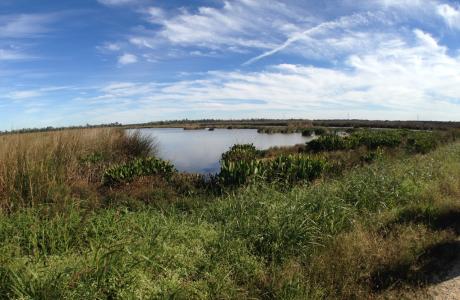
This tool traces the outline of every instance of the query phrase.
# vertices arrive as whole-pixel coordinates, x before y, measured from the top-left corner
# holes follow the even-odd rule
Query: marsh
[[[222,154],[235,144],[254,144],[258,149],[263,150],[277,146],[292,146],[298,144],[303,144],[311,140],[313,137],[303,137],[300,133],[284,134],[264,134],[258,133],[256,129],[216,129],[212,131],[206,130],[184,130],[180,128],[150,128],[139,130],[144,135],[150,136],[158,142],[158,154],[160,158],[171,161],[178,170],[184,172],[208,174],[218,172],[220,167],[219,161]]]

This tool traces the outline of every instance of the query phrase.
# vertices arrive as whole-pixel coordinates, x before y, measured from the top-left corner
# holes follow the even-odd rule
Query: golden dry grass
[[[7,135],[0,136],[0,210],[10,210],[17,206],[33,206],[39,203],[54,202],[62,200],[69,195],[67,189],[75,183],[89,183],[100,179],[98,175],[104,164],[120,159],[118,155],[122,150],[120,146],[125,138],[125,133],[117,129],[104,128],[98,129],[69,130],[65,131]]]

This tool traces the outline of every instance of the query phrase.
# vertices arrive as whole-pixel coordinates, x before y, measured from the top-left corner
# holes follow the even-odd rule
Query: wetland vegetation
[[[437,256],[441,249],[453,259],[458,251],[453,251],[459,230],[460,202],[460,147],[457,130],[424,131],[355,129],[339,136],[330,128],[311,134],[320,136],[308,144],[262,150],[250,144],[235,145],[221,156],[221,171],[211,176],[178,172],[172,164],[158,157],[158,145],[151,138],[138,133],[129,133],[122,128],[94,128],[4,135],[0,137],[0,298],[7,299],[299,299],[399,298],[418,292],[431,282],[433,272],[439,272],[446,256]]]

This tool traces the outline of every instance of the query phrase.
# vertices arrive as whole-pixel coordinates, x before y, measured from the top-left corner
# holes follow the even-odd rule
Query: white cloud
[[[0,16],[0,38],[24,38],[33,37],[46,32],[50,30],[48,26],[59,17],[55,14],[21,14],[19,15],[12,15]]]
[[[451,28],[460,29],[460,10],[459,8],[455,8],[447,4],[440,4],[442,5],[438,5],[437,11],[440,16],[442,16],[445,21]]]
[[[126,65],[136,63],[138,62],[138,60],[137,56],[132,54],[126,53],[124,54],[118,58],[118,60],[119,64],[124,65]]]
[[[141,48],[146,48],[153,49],[155,48],[152,40],[147,38],[141,37],[133,37],[129,39],[129,42],[134,45]]]
[[[228,70],[233,66],[239,69],[244,61],[253,57],[252,62],[272,55],[271,59],[262,60],[260,66],[249,66],[241,70],[195,73],[175,77],[171,83],[145,82],[115,82],[102,87],[86,89],[86,93],[72,103],[81,112],[86,112],[90,122],[109,121],[137,122],[155,117],[203,115],[271,117],[294,116],[317,118],[342,117],[349,111],[353,117],[387,119],[414,119],[418,113],[424,119],[458,120],[460,113],[460,58],[452,53],[458,53],[458,44],[449,28],[460,28],[458,24],[459,6],[440,0],[352,0],[322,1],[276,0],[271,1],[249,0],[206,1],[215,5],[211,7],[197,7],[166,10],[146,5],[135,6],[134,11],[142,13],[138,26],[116,34],[117,42],[102,44],[98,49],[117,58],[119,66],[138,62],[159,61],[168,68],[167,59],[175,71],[178,66],[177,57],[212,57],[198,69],[214,68],[218,70],[222,64]],[[37,27],[33,28],[31,18],[10,17],[0,19],[0,39],[3,35],[8,39],[38,36],[48,30],[47,22],[36,21]],[[2,94],[9,99],[46,98],[43,89],[7,92]],[[7,48],[7,43],[0,44],[0,60],[14,60],[21,56],[22,49]],[[141,2],[126,0],[100,0],[108,5],[136,4]],[[117,78],[117,74],[110,74],[111,78]]]
[[[416,36],[422,44],[430,48],[435,49],[440,49],[440,47],[438,44],[438,43],[430,34],[426,33],[419,29],[415,29],[414,32]]]
[[[293,30],[293,26],[286,26],[290,23],[299,22],[310,22],[309,18],[292,8],[278,1],[267,2],[248,0],[237,0],[233,1],[224,1],[221,8],[205,7],[199,7],[195,13],[183,10],[178,14],[167,18],[163,10],[151,6],[146,12],[151,23],[159,24],[163,27],[157,33],[157,37],[161,38],[174,45],[202,47],[212,49],[224,49],[228,51],[238,51],[245,48],[269,49],[275,47],[280,38],[284,35],[283,30]]]
[[[394,6],[401,7],[414,7],[421,6],[434,2],[430,0],[376,0],[386,7],[396,7]]]
[[[42,95],[41,91],[37,90],[27,90],[23,91],[16,91],[12,92],[9,94],[9,98],[16,100],[26,99],[30,98],[34,98]]]
[[[367,16],[358,14],[354,15],[342,17],[337,20],[324,22],[301,32],[295,33],[291,36],[282,44],[262,54],[251,59],[244,64],[247,65],[264,58],[275,54],[282,51],[290,46],[294,43],[300,40],[311,40],[313,35],[320,34],[333,29],[340,28],[349,28],[357,25],[361,25],[368,22]]]
[[[137,11],[143,13],[144,19],[154,25],[150,28],[143,26],[137,27],[129,37],[125,51],[137,53],[139,57],[147,55],[159,59],[170,59],[178,55],[193,56],[198,51],[205,56],[225,55],[230,52],[242,54],[251,54],[255,55],[247,61],[246,65],[261,59],[278,53],[291,54],[311,59],[325,59],[331,61],[355,51],[363,52],[379,39],[389,38],[396,34],[410,34],[411,28],[398,27],[403,19],[423,17],[430,21],[434,16],[439,19],[436,9],[438,2],[434,0],[347,0],[337,1],[335,10],[348,12],[352,7],[354,13],[332,17],[338,15],[332,12],[329,17],[314,10],[316,6],[305,0],[301,5],[296,1],[278,1],[235,0],[231,1],[222,1],[220,7],[201,6],[192,11],[185,8],[167,11],[157,7],[146,7]],[[133,45],[138,49],[132,49]]]
[[[96,0],[100,3],[104,5],[111,6],[117,6],[133,4],[139,3],[139,0]]]
[[[160,24],[164,22],[166,15],[166,14],[162,9],[155,7],[149,7],[147,10],[147,12],[149,16],[148,21],[154,24]]]
[[[119,51],[121,48],[118,44],[114,43],[110,43],[106,44],[104,48],[110,51]]]
[[[291,116],[318,118],[343,118],[347,112],[351,112],[354,117],[384,119],[415,119],[418,113],[423,119],[457,120],[460,113],[460,58],[449,56],[445,47],[441,45],[430,35],[420,30],[413,31],[416,42],[411,44],[401,39],[385,40],[366,53],[351,55],[345,60],[346,68],[330,68],[288,64],[275,65],[259,72],[210,72],[198,80],[185,80],[167,84],[147,83],[124,83],[112,84],[99,91],[100,96],[84,100],[95,105],[104,105],[101,110],[113,105],[121,107],[126,111],[126,115],[118,115],[120,120],[132,122],[140,121],[130,118],[138,113],[147,117],[157,116],[159,112],[181,114],[181,112],[189,114],[196,113],[208,116],[222,112],[228,114],[232,112],[239,114],[252,110],[254,116],[279,116],[274,111],[284,112]]]
[[[15,100],[21,100],[25,99],[36,98],[42,96],[47,93],[56,92],[70,89],[72,87],[64,86],[58,86],[54,87],[44,87],[37,89],[22,90],[18,90],[10,92],[7,96],[7,98]],[[42,104],[36,103],[32,105],[40,105]]]
[[[0,49],[0,61],[4,60],[18,60],[27,59],[31,57],[21,52],[9,49]]]
[[[365,53],[384,40],[399,38],[410,41],[414,26],[443,29],[440,24],[441,18],[450,26],[460,28],[459,10],[455,5],[443,4],[442,0],[349,0],[331,1],[326,4],[318,4],[314,1],[280,0],[267,1],[245,0],[234,0],[230,1],[217,1],[214,6],[203,6],[192,9],[183,8],[166,10],[155,6],[146,5],[134,10],[141,13],[144,24],[133,28],[121,47],[124,52],[132,53],[139,57],[148,57],[147,61],[155,62],[174,59],[180,57],[195,57],[199,56],[218,57],[242,53],[239,64],[248,65],[263,58],[278,54],[291,55],[316,61],[326,61],[330,63],[340,63],[345,55]],[[146,26],[145,21],[152,25]]]

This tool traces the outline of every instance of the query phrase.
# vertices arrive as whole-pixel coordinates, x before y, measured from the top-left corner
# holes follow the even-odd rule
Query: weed
[[[126,182],[132,182],[136,177],[158,175],[162,176],[166,178],[170,178],[173,174],[177,172],[174,167],[170,162],[165,161],[155,158],[152,157],[148,158],[140,158],[126,164],[121,165],[112,167],[104,172],[102,181],[104,185],[108,186],[112,186],[118,184]]]

